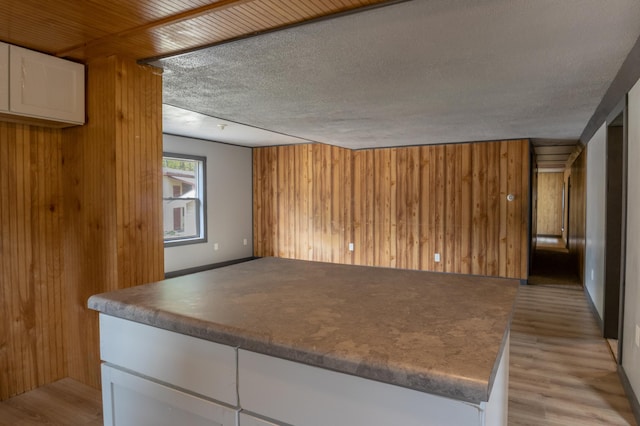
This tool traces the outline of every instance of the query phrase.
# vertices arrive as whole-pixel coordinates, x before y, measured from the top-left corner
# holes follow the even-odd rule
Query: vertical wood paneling
[[[420,260],[419,246],[420,242],[420,225],[419,220],[420,216],[420,150],[417,146],[400,150],[398,152],[407,151],[407,173],[399,173],[398,176],[407,176],[404,189],[406,205],[407,226],[406,230],[407,234],[406,241],[407,248],[406,253],[407,258],[405,262],[406,268],[413,269],[420,269],[419,259]],[[406,170],[399,167],[398,170]]]
[[[161,156],[161,148],[158,143],[159,135],[157,117],[161,114],[160,105],[152,101],[158,97],[161,92],[160,80],[150,72],[141,72],[138,66],[132,62],[117,60],[115,64],[115,106],[116,110],[115,123],[115,173],[116,189],[115,193],[116,219],[111,225],[117,230],[117,247],[118,281],[110,284],[117,288],[123,288],[157,279],[161,272],[161,262],[162,254],[157,250],[162,246],[159,216],[156,207],[160,198],[158,178],[160,172]]]
[[[62,226],[62,132],[58,130],[4,123],[0,122],[0,237],[0,401],[61,378],[67,374],[65,360],[63,303]]]
[[[349,150],[340,150],[344,156],[341,161],[343,169],[342,196],[344,203],[344,207],[343,214],[340,219],[343,225],[344,233],[342,252],[344,253],[344,258],[342,259],[342,263],[353,264],[354,260],[353,256],[353,252],[349,250],[348,244],[354,242],[353,219],[353,181],[353,153]]]
[[[373,208],[374,202],[374,169],[373,156],[374,152],[371,149],[353,152],[353,192],[349,194],[353,204],[353,209],[354,261],[355,264],[374,266],[374,253],[373,226],[375,213]],[[350,195],[354,193],[364,194],[358,200]]]
[[[473,205],[473,174],[471,150],[461,146],[458,154],[460,157],[460,170],[461,182],[460,209],[461,213],[460,226],[456,231],[459,238],[459,246],[460,268],[459,272],[467,274],[470,274],[472,270],[472,242],[470,230],[472,226],[472,215],[463,213],[472,211]]]
[[[374,150],[374,165],[375,169],[374,182],[375,193],[376,199],[374,199],[374,223],[377,232],[374,232],[374,265],[379,266],[389,266],[390,260],[390,214],[392,213],[390,209],[390,177],[391,169],[389,164],[390,158],[390,150],[386,149]]]
[[[584,275],[586,232],[586,170],[588,150],[584,149],[571,166],[570,181],[570,196],[569,203],[570,207],[568,225],[569,223],[569,250],[578,267],[578,272],[581,282],[584,283]]]
[[[420,153],[421,157],[420,175],[421,185],[420,220],[420,229],[421,233],[420,238],[421,242],[420,246],[421,254],[420,270],[433,270],[434,266],[433,258],[433,254],[436,249],[435,241],[437,237],[431,224],[432,208],[437,202],[431,189],[433,181],[431,171],[435,164],[436,160],[433,155],[434,149],[432,146],[423,146]]]
[[[506,198],[510,190],[508,175],[509,166],[508,157],[508,148],[509,144],[505,142],[500,142],[500,154],[499,158],[500,166],[500,192],[499,205],[500,203],[499,218],[500,227],[499,234],[499,259],[506,259],[508,255],[508,243],[507,239],[508,227],[507,216],[508,218],[507,205],[508,202]],[[507,270],[508,261],[501,261],[499,264],[499,276],[509,276]]]
[[[486,275],[487,219],[488,214],[487,207],[487,184],[486,180],[487,166],[487,151],[490,144],[471,144],[472,158],[472,201],[473,205],[472,216],[472,245],[473,249],[471,274]]]
[[[285,256],[303,259],[438,271],[500,276],[526,279],[528,257],[528,227],[529,144],[526,140],[495,142],[350,151],[324,145],[305,145],[312,153],[309,173],[315,186],[298,186],[305,181],[304,170],[294,165],[305,157],[300,147],[280,147],[276,156],[267,158],[266,153],[274,151],[270,148],[254,149],[254,170],[268,175],[254,176],[255,220],[262,223],[254,224],[256,231],[271,226],[260,213],[268,205],[279,217],[278,227],[287,227],[291,223],[300,223],[296,237],[287,239],[283,233],[275,234],[279,240],[294,241],[306,232],[313,233],[313,256],[304,256],[301,250],[290,251]],[[309,199],[310,209],[313,213],[312,224],[305,229],[299,217],[301,195],[277,198],[287,188],[299,188]],[[272,255],[256,242],[256,256]],[[267,181],[276,179],[278,191],[269,190]],[[356,245],[352,256],[346,247],[351,240]],[[513,193],[517,198],[511,202],[506,201],[507,193]],[[441,262],[434,262],[434,253],[441,253]],[[291,172],[280,172],[280,167],[287,167]],[[353,180],[347,177],[352,172]]]
[[[88,125],[63,130],[65,221],[64,255],[66,294],[68,372],[71,377],[93,386],[99,386],[99,355],[97,314],[86,309],[86,300],[94,294],[162,279],[164,275],[162,224],[158,209],[161,204],[160,169],[162,150],[160,126],[161,114],[161,79],[156,70],[139,66],[132,61],[111,57],[97,60],[88,65],[87,91],[90,95],[87,103]]]
[[[460,235],[462,213],[460,209],[461,193],[462,188],[460,183],[461,175],[460,173],[461,157],[459,153],[461,145],[445,145],[446,159],[446,175],[445,210],[446,213],[445,220],[446,225],[444,251],[444,270],[447,272],[460,271],[461,259],[461,254],[460,245],[458,240]]]
[[[288,188],[286,176],[289,164],[288,163],[288,153],[290,150],[283,146],[277,148],[277,155],[279,159],[279,166],[277,169],[277,187],[276,198],[277,196],[279,206],[277,219],[278,227],[278,235],[277,240],[278,244],[277,257],[289,257],[289,253],[287,245],[287,234],[289,209],[287,188]]]
[[[562,190],[564,175],[561,171],[556,173],[539,173],[537,184],[538,203],[537,214],[537,235],[543,235],[562,236]]]
[[[520,271],[519,276],[524,279],[528,278],[529,272],[529,263],[532,258],[529,230],[529,223],[531,219],[530,212],[531,188],[531,175],[532,151],[529,142],[520,144],[520,160],[516,163],[516,167],[520,167],[521,169],[519,184],[518,188],[522,195],[519,198],[519,210],[518,214],[519,220],[518,228],[522,229],[520,243]]]
[[[516,197],[513,201],[507,203],[507,221],[506,219],[507,229],[507,276],[518,276],[519,272],[519,264],[518,259],[509,257],[508,254],[518,250],[521,234],[509,231],[516,228],[518,222],[517,211],[517,205],[520,201],[521,195],[512,190],[512,188],[517,188],[520,172],[515,170],[516,159],[519,158],[519,147],[512,144],[507,145],[507,162],[508,166],[507,177],[507,190]]]
[[[487,202],[487,233],[486,256],[486,275],[494,276],[499,275],[499,265],[500,261],[499,252],[500,230],[499,214],[491,213],[492,212],[499,212],[500,206],[500,142],[491,142],[486,144],[487,154],[486,158]]]
[[[88,124],[82,127],[60,130],[0,123],[0,258],[0,400],[69,375],[96,387],[99,382],[98,328],[95,314],[87,311],[86,300],[92,294],[161,279],[164,275],[161,219],[158,207],[161,203],[160,168],[162,151],[161,128],[161,78],[156,71],[113,57],[93,62],[88,69]]]
[[[352,263],[352,255],[348,250],[348,243],[353,241],[354,236],[351,223],[352,162],[350,150],[314,143],[313,145],[267,147],[254,150],[253,159],[255,253],[260,256],[273,256],[340,263]]]
[[[445,214],[445,198],[447,189],[445,179],[445,167],[446,169],[445,154],[446,146],[442,145],[433,146],[433,159],[430,170],[432,186],[430,190],[432,194],[432,205],[428,207],[431,213],[430,220],[430,227],[435,237],[434,240],[433,253],[440,253],[441,257],[441,262],[434,262],[433,270],[441,272],[444,271],[442,260],[446,259],[446,254],[444,250]]]

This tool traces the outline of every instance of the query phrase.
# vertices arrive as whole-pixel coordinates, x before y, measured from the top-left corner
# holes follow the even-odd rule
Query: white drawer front
[[[107,362],[172,385],[234,406],[238,406],[236,379],[236,353],[234,348],[208,341],[106,315],[100,313],[100,334],[101,358]]]
[[[237,426],[237,410],[220,405],[122,371],[104,364],[102,368],[104,413],[104,424],[110,426],[174,426],[178,425],[201,426]]]
[[[404,388],[263,355],[239,349],[238,363],[239,373],[239,397],[243,409],[296,426],[315,426],[338,425],[360,426],[389,425],[417,426],[440,425],[482,425],[483,409],[479,406]]]

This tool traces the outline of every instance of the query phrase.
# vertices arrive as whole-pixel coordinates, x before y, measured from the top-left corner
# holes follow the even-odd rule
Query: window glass
[[[205,159],[201,157],[165,153],[162,163],[163,183],[163,208],[164,240],[166,245],[186,244],[206,241],[205,222],[205,205],[204,192]]]

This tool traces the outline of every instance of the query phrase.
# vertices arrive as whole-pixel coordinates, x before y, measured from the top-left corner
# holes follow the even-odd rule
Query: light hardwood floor
[[[597,324],[587,304],[585,295],[581,287],[522,286],[518,296],[512,326],[510,360],[509,425],[553,426],[586,425],[636,425],[616,371],[616,366],[606,340],[601,337]]]
[[[581,287],[522,286],[518,295],[511,334],[509,408],[509,426],[636,425],[616,372],[616,367],[606,341],[599,336],[598,328],[589,309]],[[63,380],[0,403],[0,425],[101,425],[101,413],[100,392],[69,379]]]
[[[75,426],[97,426],[102,425],[102,414],[101,393],[97,390],[67,378],[15,397],[0,403],[0,426],[64,425]]]

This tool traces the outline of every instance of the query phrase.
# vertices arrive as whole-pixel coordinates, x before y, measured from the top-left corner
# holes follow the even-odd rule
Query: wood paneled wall
[[[553,173],[539,173],[537,186],[538,192],[537,225],[537,235],[562,236],[562,189],[565,175],[561,172]]]
[[[64,333],[62,234],[62,131],[0,122],[0,401],[4,399],[66,376]]]
[[[99,368],[100,364],[97,313],[87,310],[87,299],[94,294],[163,279],[164,274],[161,205],[161,166],[162,150],[161,125],[161,78],[158,70],[115,57],[109,57],[88,63],[88,123],[84,126],[64,130],[64,140],[65,250],[64,255],[67,286],[67,302],[66,310],[69,326],[67,345],[69,376],[96,387],[100,384]]]
[[[572,164],[571,171],[569,179],[570,183],[569,204],[568,237],[569,241],[568,248],[578,268],[578,273],[581,281],[584,285],[584,274],[586,239],[586,182],[587,148],[585,148]]]
[[[275,256],[346,263],[499,276],[526,279],[528,260],[529,169],[529,144],[526,140],[350,151],[320,144],[254,149],[254,223],[255,255],[260,256]],[[512,203],[505,200],[508,192],[517,196]],[[434,262],[434,253],[440,253],[441,262]],[[348,251],[348,242],[356,244],[353,252]]]
[[[530,175],[531,183],[530,181],[531,195],[530,202],[531,206],[530,227],[530,239],[529,264],[532,265],[534,260],[535,251],[537,247],[537,241],[538,227],[537,223],[538,211],[538,176],[539,176],[537,160],[536,159],[535,152],[531,152],[531,165],[532,169]]]
[[[352,152],[346,149],[322,144],[307,144],[261,148],[253,150],[254,208],[254,251],[261,256],[271,256],[338,263],[352,263],[352,252],[348,251],[348,244],[351,233],[351,210],[352,206],[351,189],[351,164]]]

